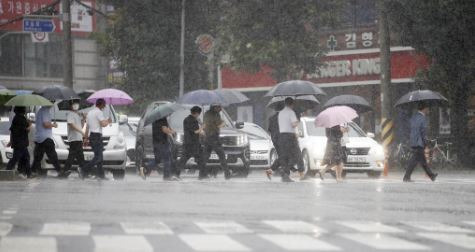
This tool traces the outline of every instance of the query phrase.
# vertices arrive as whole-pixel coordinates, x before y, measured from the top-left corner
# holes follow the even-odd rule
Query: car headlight
[[[376,158],[380,159],[382,158],[383,160],[385,155],[384,152],[384,148],[380,145],[375,145],[377,146],[372,146],[369,153],[371,156],[375,156]]]
[[[125,146],[125,141],[123,135],[119,134],[118,136],[113,137],[112,136],[110,140],[112,143],[113,149],[123,149]]]
[[[236,141],[238,146],[240,146],[247,145],[248,143],[248,136],[244,134],[237,136],[237,141]]]

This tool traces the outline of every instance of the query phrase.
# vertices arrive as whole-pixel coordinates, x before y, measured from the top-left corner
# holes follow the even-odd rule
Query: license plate
[[[253,160],[265,160],[268,158],[264,155],[260,155],[252,154],[251,155],[250,159]]]
[[[219,160],[219,156],[217,154],[213,153],[210,155],[210,159],[215,160]],[[226,160],[227,159],[227,155],[225,155]]]
[[[84,157],[85,161],[91,161],[93,159],[93,155],[85,155]]]
[[[347,162],[350,163],[366,163],[367,161],[366,157],[362,156],[353,156],[349,155],[348,157],[347,155]]]

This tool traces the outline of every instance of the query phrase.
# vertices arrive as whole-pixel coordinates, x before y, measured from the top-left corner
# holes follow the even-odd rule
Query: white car
[[[369,177],[379,177],[383,171],[384,165],[384,154],[383,147],[370,137],[368,137],[358,125],[354,123],[350,123],[349,137],[349,141],[346,145],[347,160],[344,164],[344,174],[351,172],[367,173]],[[313,173],[325,167],[321,165],[325,151],[327,139],[325,132],[325,128],[316,127],[314,123],[315,118],[307,117],[303,117],[299,127],[299,143],[302,153],[306,169],[310,169]]]
[[[124,178],[127,159],[126,149],[126,145],[123,133],[119,129],[119,121],[124,124],[127,120],[127,116],[121,116],[118,119],[113,107],[113,106],[107,105],[103,115],[112,119],[112,124],[102,129],[103,133],[103,142],[104,146],[103,159],[103,169],[110,171],[113,175],[114,179],[122,179]],[[69,149],[67,138],[67,124],[66,120],[69,110],[65,110],[69,107],[68,100],[55,104],[55,110],[53,114],[54,120],[58,123],[58,127],[53,129],[53,139],[55,143],[59,161],[62,166],[64,165],[68,157]],[[84,155],[86,162],[92,160],[94,155],[90,146],[84,147]],[[89,105],[91,107],[85,107],[79,111],[83,113],[86,113],[94,107]],[[51,164],[47,160],[44,168],[49,169],[53,168]],[[77,166],[73,163],[73,167]]]
[[[269,168],[272,164],[277,158],[277,153],[274,147],[270,137],[268,133],[262,128],[257,124],[245,122],[244,126],[241,130],[245,132],[248,136],[250,144],[250,168]]]
[[[127,162],[126,167],[134,167],[135,169],[135,152],[136,136],[136,132],[137,126],[130,122],[130,117],[128,122],[122,123],[118,126],[120,131],[123,135],[125,140],[127,152]],[[118,117],[122,117],[122,115]]]
[[[13,156],[11,147],[7,147],[7,146],[10,141],[10,129],[9,131],[10,125],[9,118],[7,117],[2,117],[0,120],[0,153],[1,163],[5,166]]]

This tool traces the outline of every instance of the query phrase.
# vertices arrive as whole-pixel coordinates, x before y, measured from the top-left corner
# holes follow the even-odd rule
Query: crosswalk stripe
[[[45,223],[43,226],[42,230],[40,231],[40,235],[73,236],[85,236],[89,235],[91,228],[90,224],[85,222],[59,222],[55,223]]]
[[[259,236],[264,239],[271,242],[276,245],[286,250],[294,251],[295,250],[301,251],[302,250],[315,251],[322,250],[327,251],[331,251],[340,250],[340,248],[312,237],[308,235],[298,234],[260,234]]]
[[[267,220],[262,222],[273,227],[283,232],[288,233],[324,233],[327,231],[315,225],[305,222],[301,221],[285,220]]]
[[[55,237],[2,237],[0,241],[0,251],[17,252],[57,252],[57,245]]]
[[[114,235],[100,235],[96,236],[93,236],[95,247],[95,251],[98,252],[149,252],[153,251],[153,249],[149,242],[142,236],[136,236]]]
[[[399,233],[404,232],[404,231],[398,228],[389,226],[381,223],[380,222],[366,221],[338,221],[339,224],[356,230],[360,232],[364,232],[385,233]]]
[[[437,222],[421,221],[406,221],[408,222],[403,222],[404,224],[423,230],[431,232],[437,232],[456,233],[473,233],[474,231],[467,229],[455,226],[445,224]]]
[[[197,251],[250,251],[250,249],[244,245],[232,239],[228,235],[208,234],[183,234],[179,235],[180,239],[185,242],[188,246]]]
[[[348,239],[359,243],[376,249],[385,250],[429,250],[429,247],[412,242],[408,241],[395,237],[384,234],[376,233],[342,233],[341,236]]]
[[[230,234],[249,233],[253,233],[253,231],[249,229],[244,226],[233,221],[225,221],[221,222],[195,222],[195,224],[207,233],[212,234]]]
[[[7,236],[5,235],[9,234],[12,229],[13,225],[9,223],[5,222],[0,222],[0,236]]]
[[[465,221],[462,223],[465,223],[471,225],[475,225],[475,221]]]
[[[164,234],[173,234],[173,232],[165,223],[161,222],[123,222],[121,223],[120,223],[122,228],[126,234],[135,234],[135,235],[139,234],[143,235]]]
[[[444,233],[443,233],[418,233],[416,234],[425,238],[435,240],[441,242],[442,242],[455,246],[467,249],[475,249],[475,237],[471,236],[467,234]]]

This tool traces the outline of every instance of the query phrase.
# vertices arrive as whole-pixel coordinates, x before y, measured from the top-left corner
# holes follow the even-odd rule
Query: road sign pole
[[[63,77],[64,85],[68,87],[73,88],[73,53],[72,49],[71,26],[71,4],[70,0],[62,0],[62,5],[63,17],[62,15],[64,41],[63,45],[64,49],[63,58],[64,68],[63,72],[64,76]]]

